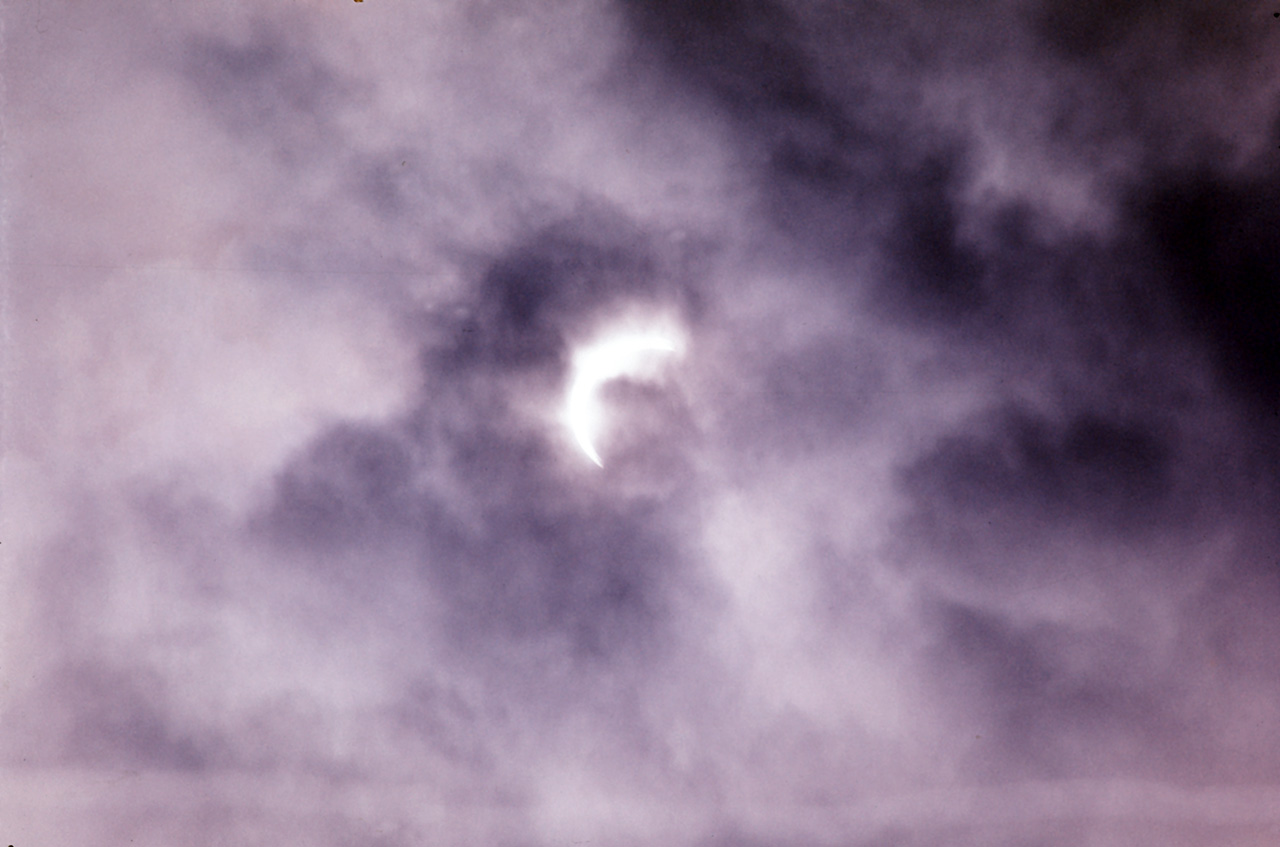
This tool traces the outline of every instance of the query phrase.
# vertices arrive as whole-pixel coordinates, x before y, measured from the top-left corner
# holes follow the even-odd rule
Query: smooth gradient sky
[[[1267,4],[1046,0],[974,3],[745,0],[196,3],[42,0],[4,5],[3,208],[5,270],[0,499],[0,841],[19,847],[46,845],[669,845],[673,847],[1260,847],[1280,840],[1280,26]],[[659,380],[618,380],[601,388],[603,469],[582,453],[562,418],[576,352],[619,325],[660,319],[681,327],[686,349]]]

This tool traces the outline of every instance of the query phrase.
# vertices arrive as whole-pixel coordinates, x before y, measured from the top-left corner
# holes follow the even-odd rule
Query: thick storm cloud
[[[763,1],[296,3],[272,8],[46,0],[4,12],[4,362],[0,528],[3,586],[0,710],[0,837],[4,843],[502,845],[1259,845],[1280,835],[1280,67],[1280,26],[1267,9],[1197,2],[895,4]]]

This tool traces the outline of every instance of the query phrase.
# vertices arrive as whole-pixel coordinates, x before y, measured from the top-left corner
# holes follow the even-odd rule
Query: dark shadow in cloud
[[[963,66],[974,59],[938,48],[940,36],[874,8],[841,6],[802,14],[799,7],[773,0],[725,1],[708,4],[622,3],[624,15],[640,54],[654,57],[667,74],[664,82],[717,105],[735,132],[742,164],[755,183],[761,219],[790,245],[802,248],[801,260],[824,267],[856,296],[871,291],[871,303],[892,319],[985,323],[1027,284],[1013,278],[1015,267],[1030,264],[1018,251],[1032,245],[1042,263],[1059,261],[1049,250],[975,227],[975,210],[968,207],[970,142],[935,122],[905,94],[921,83],[937,82],[954,63]],[[1118,4],[1050,1],[1010,13],[1034,23],[1032,37],[1048,41],[1053,52],[1027,73],[1044,74],[1062,58],[1081,63],[1087,71],[1048,107],[1060,112],[1054,142],[1064,157],[1116,156],[1111,145],[1134,139],[1156,159],[1194,155],[1220,157],[1225,149],[1210,127],[1187,130],[1168,93],[1173,80],[1185,79],[1186,61],[1220,62],[1232,56],[1257,54],[1263,36],[1245,12],[1200,2],[1167,5],[1131,0]],[[1280,361],[1253,326],[1232,324],[1218,333],[1253,363]],[[1192,249],[1233,253],[1232,239],[1181,238]],[[1026,207],[1015,211],[1042,232],[1060,229]],[[1240,286],[1217,286],[1213,299],[1239,299]],[[874,274],[850,274],[873,254]],[[1264,302],[1257,324],[1263,327],[1273,308]],[[1231,311],[1234,305],[1213,302],[1208,310]],[[1093,258],[1115,267],[1118,257],[1097,255]],[[1263,214],[1256,225],[1260,231],[1274,224]],[[1249,261],[1249,250],[1223,266]],[[1117,65],[1108,58],[1114,52],[1126,59]],[[887,87],[877,75],[900,81]],[[1046,117],[1036,105],[1035,123]],[[1133,66],[1134,55],[1151,59]],[[992,299],[992,286],[1006,289]]]
[[[299,153],[318,149],[337,132],[329,118],[352,93],[351,85],[308,49],[305,27],[289,31],[279,24],[261,23],[255,26],[251,38],[244,43],[202,34],[189,37],[181,55],[181,71],[216,119],[234,136],[270,140],[282,164],[294,163]]]
[[[1095,580],[1129,582],[1137,575],[1113,572],[1115,561],[1074,554],[1090,545],[1141,544],[1164,537],[1171,526],[1192,527],[1197,505],[1175,495],[1175,442],[1162,428],[1133,420],[1114,419],[1086,413],[1059,423],[1020,409],[1005,408],[966,430],[942,437],[931,449],[902,467],[898,479],[910,505],[896,527],[892,544],[903,567],[966,594],[976,591],[984,595],[1007,596],[1009,591],[1092,584]]]
[[[789,194],[811,194],[830,202],[846,204],[866,174],[859,174],[846,159],[849,148],[869,145],[874,137],[850,121],[845,108],[825,91],[814,63],[822,60],[807,50],[799,22],[785,6],[772,0],[720,1],[690,4],[662,0],[658,2],[623,2],[623,11],[644,57],[654,55],[683,89],[700,94],[725,112],[742,132],[748,149],[761,148],[765,151],[756,163],[766,181],[777,181],[775,200],[790,208]],[[854,98],[852,83],[841,95],[846,99]],[[779,225],[785,223],[785,213],[779,213]]]
[[[967,181],[965,155],[955,152],[929,157],[898,186],[898,207],[882,246],[885,260],[865,302],[877,317],[928,331],[945,331],[951,341],[965,343],[966,357],[999,347],[1009,365],[1039,361],[1061,372],[1074,368],[1094,370],[1100,385],[1127,374],[1153,370],[1146,365],[1155,346],[1168,341],[1171,331],[1169,298],[1153,292],[1150,269],[1141,240],[1123,232],[1115,236],[1062,232],[1031,205],[1020,200],[975,213],[961,196]],[[1166,382],[1173,375],[1145,373],[1142,378],[1152,385]]]
[[[1151,0],[1119,0],[1115,2],[1067,2],[1063,0],[1051,0],[1038,7],[1033,16],[1036,34],[1064,56],[1079,59],[1094,56],[1124,41],[1140,23],[1144,15],[1149,15],[1163,5]]]
[[[903,32],[874,16],[883,36],[879,43],[863,34],[864,16],[847,9],[825,12],[829,31],[825,41],[806,31],[787,6],[768,0],[706,3],[623,3],[638,43],[658,56],[681,88],[703,95],[723,110],[736,130],[744,164],[755,180],[761,212],[769,227],[807,252],[808,260],[830,269],[856,296],[869,282],[847,278],[850,263],[875,248],[886,266],[878,301],[939,318],[972,309],[979,301],[983,265],[980,253],[959,238],[960,192],[965,175],[965,145],[887,105],[869,82],[877,70],[901,61]],[[865,52],[866,64],[847,68],[848,51]]]
[[[1176,3],[1163,3],[1158,0],[1133,0],[1073,2],[1066,0],[1048,0],[1033,9],[1031,20],[1034,33],[1060,56],[1071,60],[1090,61],[1123,51],[1132,59],[1132,53],[1173,48],[1180,61],[1193,63],[1208,59],[1227,59],[1247,49],[1259,27],[1244,5],[1234,6],[1200,0],[1182,0]]]
[[[546,227],[491,262],[482,273],[474,303],[464,307],[468,315],[457,331],[458,344],[430,358],[427,368],[462,367],[467,369],[552,368],[563,365],[567,333],[612,305],[674,307],[690,315],[696,314],[699,299],[688,275],[685,255],[663,255],[655,240],[607,209],[590,209],[573,220]]]
[[[402,534],[407,527],[426,526],[430,512],[418,492],[413,489],[413,458],[403,440],[392,433],[368,427],[341,424],[329,430],[311,446],[305,457],[293,462],[277,478],[277,494],[268,521],[279,537],[307,547],[324,548],[335,544],[362,545],[388,539],[388,533]]]
[[[119,668],[97,660],[66,663],[49,674],[29,696],[10,706],[5,715],[5,726],[17,732],[5,749],[6,756],[27,764],[87,765],[124,770],[152,769],[193,772],[227,761],[220,747],[197,737],[167,714],[163,680],[143,670]],[[51,738],[51,716],[60,733]]]
[[[1223,384],[1255,407],[1273,415],[1280,412],[1280,237],[1280,180],[1273,176],[1252,180],[1227,181],[1203,173],[1171,175],[1154,179],[1141,189],[1134,211],[1153,245],[1165,279],[1182,314],[1185,326],[1213,352]]]
[[[715,0],[694,4],[665,0],[650,2],[624,0],[622,6],[637,34],[654,45],[674,69],[711,93],[728,107],[748,119],[758,120],[762,113],[783,112],[798,116],[816,117],[835,124],[830,105],[812,77],[809,59],[798,44],[797,22],[784,6],[771,0]]]
[[[60,689],[60,695],[78,706],[74,727],[67,742],[73,759],[109,766],[153,767],[182,770],[199,770],[207,764],[209,758],[192,739],[183,735],[171,725],[159,708],[163,700],[157,685],[143,687],[139,679],[99,666],[82,666],[68,669],[54,684]]]
[[[1136,0],[1076,3],[1065,0],[1041,0],[1027,5],[1021,13],[1041,68],[1060,92],[1053,105],[1054,148],[1063,156],[1105,168],[1107,159],[1135,155],[1142,163],[1139,181],[1160,180],[1152,169],[1186,167],[1194,163],[1226,173],[1257,141],[1256,112],[1266,100],[1246,93],[1274,74],[1268,57],[1274,54],[1275,29],[1265,24],[1250,4],[1221,4],[1206,0],[1183,0],[1171,3]],[[1231,106],[1236,102],[1250,104],[1244,111]]]
[[[959,235],[960,209],[956,193],[961,169],[957,157],[932,156],[926,159],[902,184],[898,195],[900,203],[892,232],[888,237],[888,253],[893,262],[892,276],[896,278],[901,296],[916,312],[956,321],[983,304],[982,280],[985,269],[983,258],[975,246],[961,242]]]
[[[925,512],[917,517],[916,531],[932,528],[927,534],[933,537],[960,518],[987,518],[1008,531],[1018,526],[1087,529],[1123,534],[1158,529],[1171,488],[1170,465],[1174,453],[1166,438],[1150,425],[1083,414],[1061,425],[1020,409],[1005,409],[980,431],[948,436],[902,471],[905,488]]]

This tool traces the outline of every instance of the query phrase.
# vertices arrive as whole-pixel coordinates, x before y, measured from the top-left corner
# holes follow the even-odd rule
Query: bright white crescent
[[[573,375],[569,390],[565,416],[568,427],[584,453],[598,466],[603,467],[603,462],[593,443],[602,422],[603,412],[598,397],[598,389],[612,379],[625,378],[650,382],[658,378],[662,364],[668,357],[681,351],[681,345],[671,336],[659,333],[636,333],[612,336],[579,350],[573,358]]]

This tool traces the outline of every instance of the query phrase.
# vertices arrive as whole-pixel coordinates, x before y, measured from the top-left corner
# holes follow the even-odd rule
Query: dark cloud
[[[791,8],[772,0],[717,1],[693,6],[673,2],[623,3],[624,13],[642,42],[649,45],[686,84],[703,91],[745,123],[775,131],[773,164],[798,176],[820,176],[825,169],[839,166],[804,141],[827,146],[838,146],[849,131],[841,108],[825,94],[813,66],[822,59],[805,49],[804,32]]]
[[[959,182],[956,162],[935,158],[924,163],[900,189],[901,207],[897,210],[894,228],[888,239],[895,272],[890,272],[917,310],[941,313],[953,319],[981,305],[983,300],[982,283],[984,264],[976,246],[964,243],[959,231],[960,213],[955,193]]]
[[[323,549],[338,544],[366,544],[417,521],[427,522],[429,512],[413,490],[413,458],[408,448],[392,435],[378,430],[341,426],[323,436],[309,450],[306,457],[287,468],[279,479],[277,497],[271,509],[269,524],[279,536]]]
[[[796,13],[784,3],[752,0],[748,2],[716,2],[695,7],[677,3],[624,3],[625,15],[642,46],[638,63],[646,63],[654,56],[685,88],[707,99],[734,122],[740,135],[741,153],[759,185],[761,205],[773,225],[802,242],[815,240],[843,255],[863,231],[855,203],[880,199],[872,191],[882,178],[877,171],[892,163],[885,160],[887,132],[871,130],[855,119],[844,104],[859,81],[849,79],[840,99],[829,94],[817,66],[830,57],[814,51],[808,33]],[[855,24],[852,17],[841,15],[833,21],[841,31]]]
[[[349,94],[349,86],[307,47],[305,30],[292,30],[265,20],[256,26],[250,39],[242,43],[223,37],[196,35],[183,48],[182,69],[215,116],[234,133],[272,139],[277,145],[317,144],[334,131],[327,125],[338,101]]]
[[[490,366],[515,367],[561,363],[566,351],[566,332],[603,309],[627,301],[657,304],[691,299],[679,279],[662,275],[680,271],[654,251],[652,241],[614,212],[594,209],[592,219],[555,224],[496,259],[483,273],[479,283],[469,337],[463,339],[460,356],[470,352]]]
[[[1212,350],[1221,380],[1248,401],[1274,416],[1280,397],[1280,339],[1274,330],[1280,320],[1280,249],[1271,235],[1280,223],[1280,184],[1274,176],[1230,182],[1195,173],[1157,177],[1144,187],[1136,216],[1153,237],[1154,254],[1189,332]]]
[[[906,487],[921,502],[938,511],[926,522],[939,528],[963,526],[960,516],[1000,521],[1007,532],[1021,526],[1040,528],[1051,525],[1077,532],[1091,527],[1123,533],[1162,526],[1164,507],[1172,492],[1169,465],[1172,450],[1165,438],[1149,426],[1082,415],[1061,426],[1015,409],[999,413],[986,433],[949,437],[903,472]]]
[[[180,725],[166,710],[165,681],[156,675],[85,661],[75,664],[67,664],[49,673],[40,685],[6,714],[6,723],[27,735],[27,743],[8,742],[5,753],[11,764],[50,766],[87,766],[108,769],[182,771],[201,771],[223,756],[216,739],[196,737],[189,727]]]
[[[1167,4],[1138,0],[1108,4],[1091,2],[1073,4],[1052,0],[1039,5],[1032,17],[1037,35],[1046,43],[1066,57],[1075,60],[1095,60],[1104,55],[1133,51],[1155,50],[1173,48],[1181,60],[1226,59],[1256,39],[1257,21],[1250,20],[1242,9],[1221,7],[1208,2],[1186,2]]]

